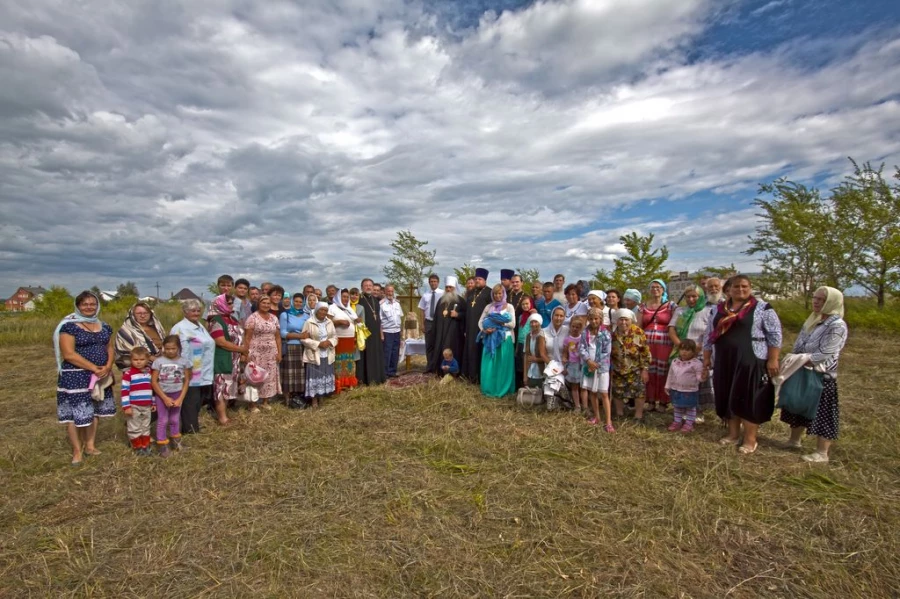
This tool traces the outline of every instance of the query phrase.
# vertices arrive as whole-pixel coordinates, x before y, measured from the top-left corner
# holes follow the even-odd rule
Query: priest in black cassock
[[[458,280],[454,275],[448,275],[445,280],[445,291],[436,305],[432,328],[434,335],[433,351],[428,361],[427,371],[442,374],[440,367],[444,349],[450,349],[453,353],[454,358],[461,364],[464,351],[466,312],[467,305],[465,297],[458,294],[457,286]]]
[[[366,349],[360,353],[360,358],[357,363],[357,378],[359,384],[371,385],[384,383],[386,379],[384,353],[381,335],[380,308],[380,302],[373,294],[373,280],[364,278],[361,284],[362,292],[359,303],[364,309],[364,322],[372,334],[366,341]]]
[[[486,280],[490,272],[483,268],[477,268],[475,276],[475,287],[466,295],[466,332],[465,349],[461,366],[462,375],[471,383],[479,384],[480,380],[483,344],[476,341],[479,331],[479,321],[484,310],[492,302],[491,289],[486,287]]]

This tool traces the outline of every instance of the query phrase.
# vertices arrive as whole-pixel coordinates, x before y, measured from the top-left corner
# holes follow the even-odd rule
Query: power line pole
[[[159,293],[160,285],[157,281],[155,285],[156,289],[156,296],[158,300],[160,296]]]

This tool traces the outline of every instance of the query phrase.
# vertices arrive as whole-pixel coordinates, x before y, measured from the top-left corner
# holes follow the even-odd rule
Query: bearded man
[[[458,293],[457,286],[458,282],[457,277],[450,275],[445,278],[444,291],[436,305],[434,316],[433,329],[434,340],[432,353],[428,358],[427,371],[442,374],[440,367],[444,350],[449,349],[453,352],[453,357],[461,364],[463,363],[465,334],[466,312],[467,305],[466,298]]]

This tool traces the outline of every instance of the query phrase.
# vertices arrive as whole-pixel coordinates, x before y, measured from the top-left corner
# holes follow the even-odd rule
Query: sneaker
[[[164,458],[169,458],[171,455],[171,451],[168,445],[164,445],[159,448],[158,453],[159,457]]]
[[[689,433],[693,431],[694,429],[694,424],[690,422],[685,422],[680,432],[683,433]]]
[[[678,431],[682,429],[682,423],[678,421],[673,421],[667,428],[668,431],[673,432]]]
[[[823,454],[817,451],[807,455],[803,455],[802,459],[808,462],[817,463],[829,463],[829,458],[827,454]]]

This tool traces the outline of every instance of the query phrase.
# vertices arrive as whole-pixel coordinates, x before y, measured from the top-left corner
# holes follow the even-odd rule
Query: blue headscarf
[[[58,372],[62,371],[62,358],[59,343],[59,336],[61,328],[66,324],[71,322],[78,323],[94,323],[99,322],[99,315],[101,308],[101,302],[99,297],[91,291],[87,292],[97,301],[97,313],[92,317],[87,317],[82,314],[78,308],[77,304],[73,302],[75,311],[63,318],[57,326],[53,334],[53,341]]]
[[[663,293],[661,298],[661,302],[664,303],[668,302],[667,284],[660,279],[653,279],[650,283],[658,283],[663,289]]]

